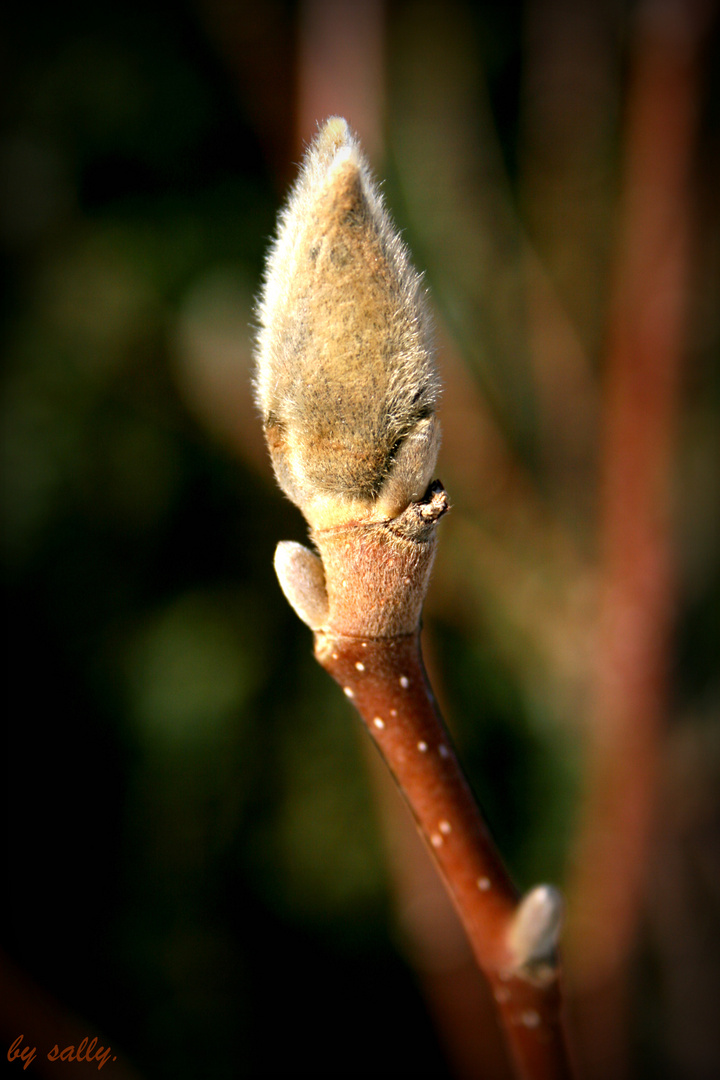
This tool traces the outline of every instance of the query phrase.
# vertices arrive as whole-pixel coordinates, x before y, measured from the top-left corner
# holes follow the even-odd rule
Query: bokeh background
[[[91,1066],[47,1063],[46,1051],[96,1035],[118,1055],[107,1074],[119,1077],[506,1077],[490,1009],[448,905],[351,708],[312,659],[310,634],[285,604],[271,570],[276,541],[305,538],[304,522],[273,484],[251,391],[253,302],[277,211],[317,121],[341,112],[359,132],[432,296],[444,390],[440,475],[452,498],[424,620],[427,663],[467,771],[518,884],[557,881],[568,893],[567,971],[574,1038],[587,1076],[709,1079],[720,1069],[716,1016],[720,992],[718,641],[719,198],[717,13],[712,2],[552,0],[513,2],[113,0],[40,4],[3,4],[0,173],[3,509],[7,835],[0,991],[4,1046],[22,1033],[39,1054],[26,1076],[86,1075]]]

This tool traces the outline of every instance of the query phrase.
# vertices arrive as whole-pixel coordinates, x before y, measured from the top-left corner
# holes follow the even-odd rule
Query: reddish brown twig
[[[419,633],[380,639],[349,638],[318,632],[315,655],[355,705],[405,797],[461,917],[478,962],[490,982],[519,1075],[536,1080],[570,1076],[560,1013],[560,996],[557,972],[548,962],[534,970],[520,970],[511,940],[518,909],[518,896],[483,821],[461,769],[427,681],[420,652]]]
[[[433,560],[438,521],[449,508],[445,491],[432,477],[438,452],[437,381],[419,281],[372,185],[369,171],[343,118],[327,120],[308,152],[270,255],[259,311],[257,394],[276,477],[307,518],[318,554],[294,542],[281,542],[276,550],[275,567],[285,595],[302,619],[316,632],[316,656],[360,708],[414,814],[463,921],[478,962],[491,983],[520,1076],[528,1080],[560,1080],[570,1075],[560,1021],[556,948],[562,905],[557,890],[541,885],[519,902],[458,765],[425,679],[419,648],[420,616]]]
[[[698,52],[710,5],[677,1],[642,5],[629,107],[622,243],[610,329],[602,454],[603,477],[600,531],[603,558],[600,623],[593,691],[593,717],[586,812],[574,885],[569,950],[588,1076],[620,1076],[627,1065],[626,1041],[628,972],[641,908],[655,808],[656,780],[666,707],[674,601],[674,558],[672,528],[672,466],[678,413],[688,262],[689,211],[688,186],[698,98]]]
[[[448,507],[442,485],[434,484],[423,502],[412,505],[394,522],[347,526],[315,533],[314,538],[322,556],[329,611],[323,626],[315,631],[315,655],[359,711],[408,804],[459,913],[479,965],[490,982],[518,1075],[529,1080],[560,1080],[571,1075],[562,1024],[558,966],[555,949],[560,917],[560,899],[552,888],[541,885],[521,901],[498,854],[462,772],[425,675],[419,643],[419,613],[432,560],[436,522]],[[292,549],[276,562],[285,588],[292,598]]]

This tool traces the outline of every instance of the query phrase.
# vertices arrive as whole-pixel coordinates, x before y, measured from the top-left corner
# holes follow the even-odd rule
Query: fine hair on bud
[[[407,250],[391,222],[359,145],[342,118],[332,117],[321,127],[304,160],[301,172],[280,218],[277,236],[271,248],[258,307],[256,394],[277,479],[286,494],[302,509],[313,529],[324,529],[356,520],[377,521],[396,517],[411,503],[420,500],[433,476],[439,444],[439,427],[435,413],[439,392],[430,325],[420,277],[411,265]]]

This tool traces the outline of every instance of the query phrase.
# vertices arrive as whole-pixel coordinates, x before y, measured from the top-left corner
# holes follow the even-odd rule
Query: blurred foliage
[[[255,94],[274,94],[285,117],[293,117],[293,72],[277,61],[294,30],[295,4],[273,4],[274,37],[255,36],[256,4],[240,5],[244,31],[268,71],[282,73],[270,88],[237,78],[212,29],[214,4],[76,0],[55,6],[3,5],[1,180],[3,401],[3,559],[6,600],[8,879],[3,945],[14,960],[93,1031],[101,1030],[145,1076],[446,1076],[446,1068],[414,979],[391,936],[387,876],[354,716],[310,658],[310,637],[286,605],[271,572],[275,541],[303,537],[304,525],[272,484],[250,395],[252,303],[284,180],[272,171],[291,149],[259,126]],[[427,276],[440,313],[440,344],[448,353],[447,429],[442,476],[457,506],[446,527],[426,628],[462,757],[513,870],[521,882],[563,876],[578,785],[577,672],[588,644],[587,522],[594,423],[554,417],[549,440],[536,395],[518,266],[529,250],[513,203],[532,198],[520,185],[524,9],[517,5],[391,4],[388,17],[388,197]],[[718,474],[708,455],[717,419],[717,321],[701,282],[696,292],[694,350],[684,449],[685,495],[679,713],[708,711],[718,701],[711,615],[717,602],[716,519],[709,493]],[[590,370],[598,364],[616,145],[617,82],[609,81],[589,176],[596,205],[588,225],[585,276],[544,250]],[[573,544],[558,536],[527,488],[531,476],[571,528]]]

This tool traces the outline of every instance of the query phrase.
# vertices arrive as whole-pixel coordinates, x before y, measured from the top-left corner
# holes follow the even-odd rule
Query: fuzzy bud
[[[425,494],[435,468],[440,432],[435,413],[439,389],[420,277],[411,266],[406,248],[391,223],[359,147],[344,120],[336,117],[327,120],[309,149],[270,250],[258,314],[256,394],[277,479],[284,491],[302,510],[314,531],[356,522],[378,522],[396,517]]]
[[[550,885],[541,885],[532,889],[521,901],[509,928],[508,941],[516,967],[534,973],[539,977],[546,975],[553,976],[556,964],[556,951],[562,926],[564,907],[562,896],[556,888]]]

